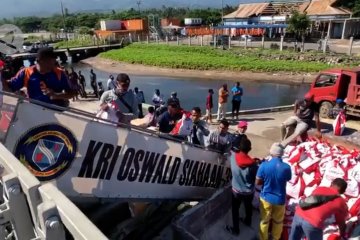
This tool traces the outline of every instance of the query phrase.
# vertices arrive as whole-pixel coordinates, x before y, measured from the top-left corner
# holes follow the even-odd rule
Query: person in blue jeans
[[[294,240],[300,240],[305,237],[309,240],[317,240],[322,239],[323,235],[324,224],[325,220],[333,216],[335,217],[336,223],[339,227],[341,239],[346,239],[346,226],[345,222],[348,215],[348,209],[347,205],[345,201],[340,195],[346,191],[347,183],[344,179],[338,178],[334,179],[330,187],[319,187],[314,190],[311,196],[337,196],[336,198],[322,203],[323,204],[305,210],[297,207],[293,221],[292,225],[289,239]]]
[[[240,84],[238,81],[235,86],[231,89],[231,91],[233,95],[232,104],[232,118],[235,119],[235,118],[238,119],[239,112],[241,104],[243,92],[243,90],[240,86]]]

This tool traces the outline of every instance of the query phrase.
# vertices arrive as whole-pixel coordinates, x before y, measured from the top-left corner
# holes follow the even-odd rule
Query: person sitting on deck
[[[307,133],[311,126],[313,118],[315,117],[315,122],[317,129],[317,133],[318,137],[321,137],[321,127],[319,113],[319,105],[314,102],[314,95],[308,93],[303,100],[299,100],[295,102],[294,113],[295,115],[290,117],[282,124],[281,129],[282,140],[281,144],[284,148],[290,143],[294,141],[298,137],[303,135]]]
[[[66,107],[69,105],[69,100],[74,96],[74,92],[71,90],[68,79],[64,71],[56,66],[56,55],[52,49],[48,48],[41,48],[37,54],[37,64],[33,66],[27,67],[20,70],[15,77],[7,81],[3,80],[3,90],[8,91],[17,92],[26,87],[29,98],[49,104],[54,104],[59,106]]]

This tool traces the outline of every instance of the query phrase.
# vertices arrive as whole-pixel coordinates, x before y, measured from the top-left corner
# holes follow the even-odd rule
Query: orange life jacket
[[[31,75],[37,72],[39,72],[38,71],[35,65],[34,66],[28,67],[22,70],[23,71],[25,72],[24,80],[24,87],[28,88],[28,85]],[[64,72],[61,68],[56,67],[53,71],[56,75],[58,80],[61,81],[61,77],[63,72]],[[17,74],[18,75],[21,71]]]

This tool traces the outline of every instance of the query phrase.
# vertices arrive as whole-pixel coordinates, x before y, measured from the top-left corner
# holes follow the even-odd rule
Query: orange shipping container
[[[147,30],[148,27],[147,22],[147,21],[143,19],[131,19],[133,20],[128,20],[124,21],[124,23],[126,30],[138,30],[140,31]]]

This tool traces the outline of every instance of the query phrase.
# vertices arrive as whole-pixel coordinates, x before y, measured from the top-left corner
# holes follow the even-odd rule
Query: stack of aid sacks
[[[296,146],[288,146],[285,150],[283,161],[289,164],[292,170],[292,179],[287,184],[286,189],[287,195],[286,210],[284,222],[283,240],[287,240],[289,235],[293,218],[295,213],[295,209],[300,199],[308,196],[319,186],[324,186],[329,187],[334,179],[339,178],[345,179],[348,184],[347,190],[343,196],[347,203],[349,211],[349,215],[347,221],[347,235],[350,236],[354,229],[360,222],[360,199],[359,195],[360,191],[359,187],[360,185],[360,152],[357,150],[348,150],[340,146],[333,146],[326,142],[321,142],[311,139],[306,142],[300,144]],[[326,227],[324,231],[324,240],[333,240],[340,239],[339,230],[333,217],[326,221]],[[253,203],[256,208],[258,205],[258,194],[257,192]]]

